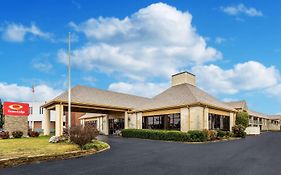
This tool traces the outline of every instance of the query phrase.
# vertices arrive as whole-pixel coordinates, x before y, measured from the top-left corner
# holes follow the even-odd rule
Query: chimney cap
[[[194,76],[196,76],[194,74],[187,71],[182,71],[184,72],[180,72],[172,75],[172,77],[182,74],[186,73],[191,75]]]

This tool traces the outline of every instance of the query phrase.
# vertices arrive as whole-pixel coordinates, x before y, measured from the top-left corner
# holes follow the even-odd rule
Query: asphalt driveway
[[[41,163],[20,166],[14,168],[0,169],[0,175],[67,175],[105,175],[109,174],[116,175],[146,175],[173,174],[177,175],[181,174],[188,175],[221,175],[225,174],[230,175],[277,175],[281,174],[281,132],[275,132],[271,133],[265,133],[260,136],[252,136],[245,139],[223,142],[203,144],[189,144],[148,140],[116,138],[109,138],[108,142],[112,146],[109,151],[94,155],[81,158],[59,161],[53,161]]]

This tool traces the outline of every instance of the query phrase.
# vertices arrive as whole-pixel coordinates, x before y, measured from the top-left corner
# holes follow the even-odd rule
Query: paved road
[[[182,174],[187,175],[267,175],[281,175],[281,132],[275,133],[265,133],[260,136],[254,136],[244,139],[225,142],[202,144],[190,144],[156,141],[135,139],[111,138],[108,141],[111,146],[111,150],[99,154],[85,157],[61,161],[53,161],[36,164],[25,165],[14,168],[2,169],[0,171],[1,175],[92,175],[105,175],[109,174],[116,175],[151,175],[149,174],[158,175],[162,174],[173,175],[178,175]]]

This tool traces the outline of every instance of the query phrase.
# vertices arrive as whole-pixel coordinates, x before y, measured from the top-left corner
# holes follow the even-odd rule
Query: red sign
[[[25,103],[11,102],[4,102],[3,109],[4,115],[21,116],[28,116],[29,114],[29,104]]]

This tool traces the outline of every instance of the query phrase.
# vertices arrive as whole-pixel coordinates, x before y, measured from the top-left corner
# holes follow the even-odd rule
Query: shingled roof
[[[185,83],[186,84],[182,84],[170,87],[170,88],[158,95],[153,98],[149,101],[145,103],[136,110],[140,111],[149,110],[177,106],[200,104],[203,104],[208,106],[220,108],[231,111],[235,110],[234,108],[220,101],[214,97],[195,86]]]
[[[248,110],[247,104],[245,100],[240,100],[242,101],[238,101],[226,102],[225,103],[231,106],[236,109]]]
[[[121,93],[106,90],[102,90],[90,87],[82,86],[79,85],[74,87],[71,90],[71,99],[72,103],[78,103],[96,105],[125,108],[132,109],[136,108],[142,104],[147,102],[151,99],[148,98],[137,96]],[[47,103],[44,106],[53,102],[67,102],[68,100],[68,91],[63,92],[63,93]]]

